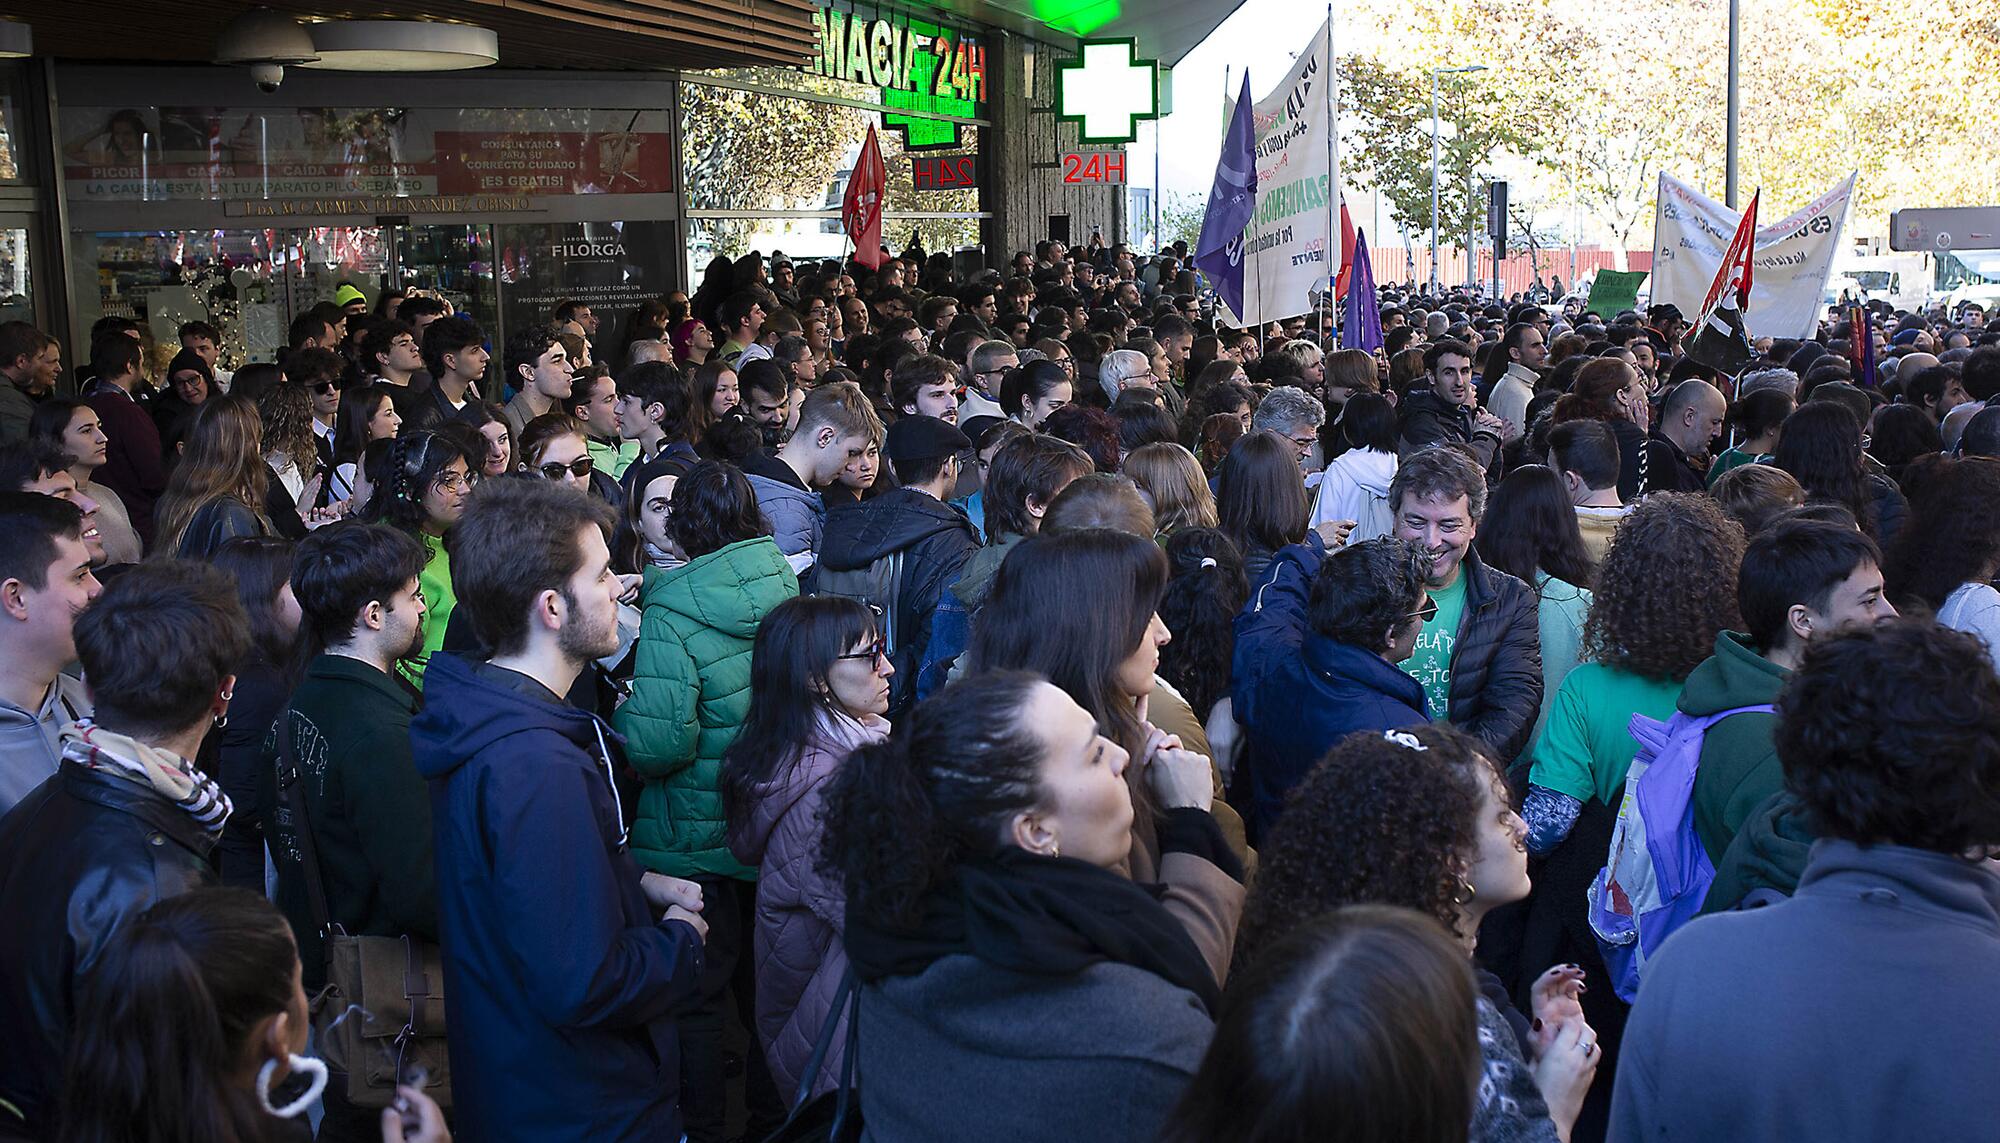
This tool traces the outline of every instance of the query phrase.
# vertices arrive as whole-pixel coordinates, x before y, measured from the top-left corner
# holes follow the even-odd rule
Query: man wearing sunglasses
[[[1320,548],[1304,544],[1282,547],[1271,562],[1271,580],[1260,587],[1238,624],[1232,697],[1236,717],[1246,728],[1247,765],[1253,801],[1244,816],[1252,840],[1268,834],[1289,794],[1331,746],[1352,732],[1390,730],[1428,722],[1423,687],[1398,665],[1410,658],[1419,634],[1438,611],[1426,588],[1431,561],[1414,543],[1385,537],[1356,544],[1322,556]]]

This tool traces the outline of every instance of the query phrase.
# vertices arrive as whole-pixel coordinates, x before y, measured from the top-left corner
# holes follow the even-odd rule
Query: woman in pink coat
[[[841,943],[845,904],[840,884],[819,871],[820,809],[825,786],[853,749],[887,737],[890,666],[872,608],[851,598],[822,596],[794,598],[779,605],[760,624],[752,651],[750,715],[725,755],[722,785],[731,848],[738,860],[759,869],[752,952],[756,969],[756,1033],[779,1092],[789,1099],[796,1091],[848,965]],[[843,1056],[843,1024],[813,1086],[815,1094],[837,1083]]]

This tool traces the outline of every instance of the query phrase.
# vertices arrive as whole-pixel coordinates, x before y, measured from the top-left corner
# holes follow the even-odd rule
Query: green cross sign
[[[1158,73],[1156,60],[1136,58],[1135,41],[1130,38],[1080,41],[1081,57],[1057,66],[1057,111],[1060,119],[1078,124],[1080,142],[1093,144],[1129,143],[1136,139],[1138,120],[1159,118]]]

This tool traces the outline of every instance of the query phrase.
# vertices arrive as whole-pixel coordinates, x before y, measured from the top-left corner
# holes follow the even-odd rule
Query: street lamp
[[[1439,289],[1438,266],[1438,233],[1440,224],[1439,183],[1440,152],[1438,99],[1439,95],[1439,79],[1442,75],[1468,73],[1487,70],[1486,66],[1477,64],[1451,68],[1432,69],[1433,87],[1431,104],[1432,114],[1431,140],[1432,144],[1431,196],[1432,200],[1432,221],[1430,245],[1430,292],[1435,296]]]

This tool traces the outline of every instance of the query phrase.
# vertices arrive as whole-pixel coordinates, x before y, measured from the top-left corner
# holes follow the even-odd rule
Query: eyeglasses
[[[843,654],[835,656],[835,661],[853,660],[870,662],[871,664],[878,660],[886,661],[888,657],[888,651],[886,641],[879,637],[864,651]]]
[[[466,474],[450,471],[439,473],[436,482],[437,486],[444,491],[451,492],[462,490],[468,490],[478,485],[479,477],[475,474]]]
[[[1308,454],[1317,442],[1316,437],[1289,437],[1288,439],[1295,445],[1301,456]]]
[[[559,463],[546,463],[537,467],[544,479],[553,481],[561,479],[565,473],[580,479],[588,477],[594,469],[594,459],[586,455],[566,465]]]
[[[1438,605],[1435,599],[1427,595],[1422,606],[1418,610],[1406,615],[1405,619],[1417,619],[1426,624],[1432,621],[1438,613]]]

